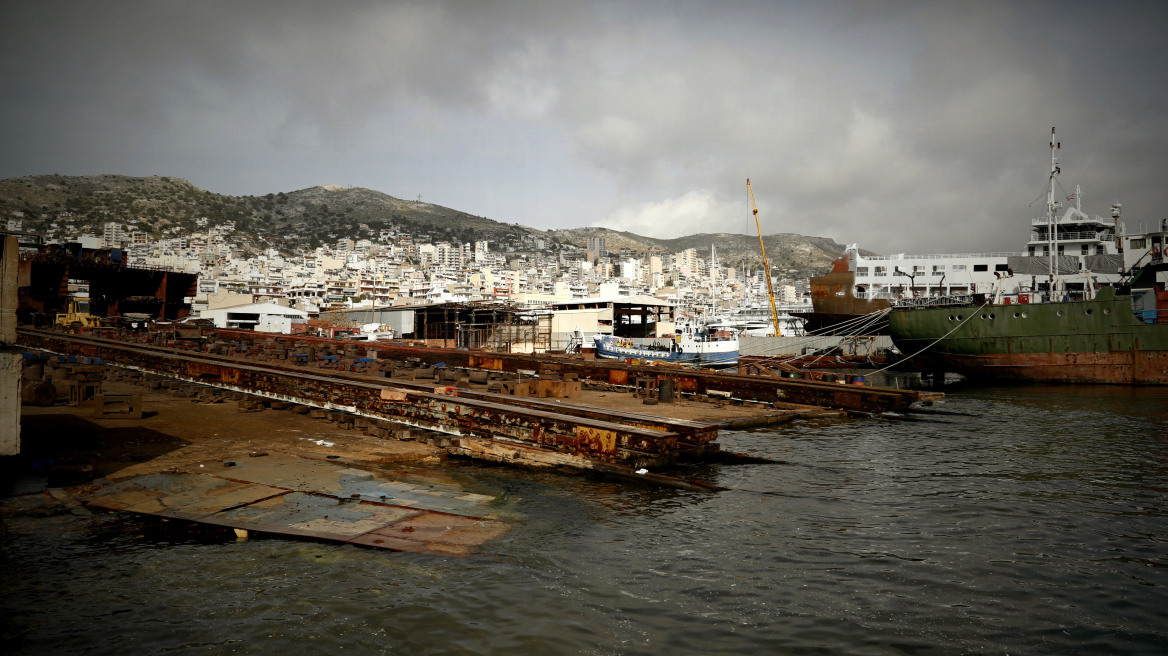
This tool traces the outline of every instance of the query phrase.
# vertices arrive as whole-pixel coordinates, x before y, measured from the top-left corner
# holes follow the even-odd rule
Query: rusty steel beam
[[[547,405],[502,403],[495,400],[448,395],[445,388],[423,389],[300,370],[263,363],[243,363],[223,357],[138,344],[126,344],[107,339],[42,331],[20,330],[19,344],[54,352],[102,358],[112,364],[179,379],[410,424],[466,438],[462,448],[467,454],[498,460],[518,460],[529,464],[566,465],[585,469],[666,467],[686,458],[716,452],[716,426],[703,430],[690,425],[682,433],[664,429],[668,423],[644,421],[639,425],[618,413],[605,413],[604,418],[552,411]]]

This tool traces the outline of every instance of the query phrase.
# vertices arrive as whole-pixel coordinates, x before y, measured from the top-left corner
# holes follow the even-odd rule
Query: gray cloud
[[[1112,200],[1123,200],[1129,225],[1160,218],[1165,164],[1164,10],[1156,3],[822,3],[727,3],[297,2],[46,2],[3,5],[10,37],[0,44],[1,175],[114,173],[174,175],[220,193],[259,194],[326,183],[363,185],[403,197],[416,196],[503,221],[548,228],[602,224],[660,236],[713,231],[752,232],[744,179],[752,178],[766,231],[822,235],[886,252],[1018,250],[1027,237],[1032,201],[1045,186],[1050,125],[1059,128],[1066,192],[1083,183],[1088,211],[1103,214]]]

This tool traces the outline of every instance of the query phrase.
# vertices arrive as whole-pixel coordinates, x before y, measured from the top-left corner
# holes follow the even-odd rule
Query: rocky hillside
[[[53,221],[72,234],[100,234],[104,223],[138,221],[137,228],[151,231],[155,237],[196,231],[196,220],[205,216],[211,226],[233,222],[236,236],[262,247],[273,246],[287,252],[310,248],[345,237],[365,237],[368,233],[359,227],[363,224],[370,230],[394,227],[398,232],[440,240],[465,242],[486,238],[498,244],[521,241],[533,231],[519,226],[507,225],[437,205],[398,199],[370,189],[327,186],[256,196],[228,196],[202,190],[183,179],[160,176],[132,177],[113,175],[83,176],[45,175],[0,180],[0,209],[6,217],[20,212],[25,218],[25,229],[47,233]]]
[[[161,176],[133,177],[114,175],[78,176],[40,175],[0,180],[0,217],[24,217],[23,229],[58,239],[74,238],[83,234],[101,235],[105,222],[120,222],[151,233],[155,238],[188,234],[198,229],[196,221],[204,216],[211,227],[232,222],[236,241],[249,248],[277,247],[281,252],[292,253],[345,238],[365,238],[373,231],[390,228],[421,241],[471,242],[488,239],[494,251],[557,251],[567,245],[585,249],[589,236],[604,236],[609,251],[635,253],[654,250],[666,253],[695,248],[704,259],[714,243],[722,265],[755,267],[760,260],[756,235],[705,234],[665,240],[599,228],[542,231],[518,225],[502,223],[438,205],[399,199],[371,189],[324,186],[260,196],[227,196],[200,189],[184,179]],[[787,234],[766,236],[767,255],[776,269],[796,279],[824,272],[844,248],[830,239]]]
[[[718,262],[724,266],[755,268],[762,264],[758,236],[724,233],[692,235],[673,239],[658,239],[602,228],[590,228],[548,231],[549,235],[560,241],[585,248],[590,237],[604,237],[607,250],[614,252],[624,249],[635,251],[655,250],[671,254],[692,248],[697,250],[700,257],[708,259],[712,245],[715,249]],[[779,233],[764,236],[767,257],[775,270],[792,278],[803,278],[824,273],[830,269],[831,262],[843,252],[845,247],[828,238],[810,237],[788,233]]]

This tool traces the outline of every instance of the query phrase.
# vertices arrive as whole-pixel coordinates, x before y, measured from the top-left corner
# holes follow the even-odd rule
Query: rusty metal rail
[[[577,405],[540,403],[532,400],[503,402],[506,398],[481,393],[455,397],[423,386],[370,381],[353,376],[318,373],[271,363],[245,363],[222,356],[139,344],[128,344],[102,338],[20,329],[18,344],[58,353],[97,357],[116,365],[183,380],[400,422],[457,436],[456,452],[485,459],[602,470],[668,466],[685,459],[698,458],[717,452],[716,425],[649,417],[635,413],[603,413]]]
[[[613,360],[586,360],[577,356],[525,355],[399,345],[391,342],[361,342],[359,347],[377,350],[377,359],[412,360],[428,364],[443,362],[448,366],[507,372],[531,371],[540,375],[573,375],[579,379],[618,385],[634,385],[638,378],[672,379],[680,393],[698,395],[726,393],[738,399],[765,402],[779,401],[866,413],[902,412],[922,399],[920,391],[851,385],[829,382],[694,370],[671,366],[652,366],[628,364]],[[288,348],[310,348],[324,344],[354,347],[357,343],[287,335],[258,335],[253,332],[218,329],[214,332],[220,339],[254,341],[259,339],[272,340]]]

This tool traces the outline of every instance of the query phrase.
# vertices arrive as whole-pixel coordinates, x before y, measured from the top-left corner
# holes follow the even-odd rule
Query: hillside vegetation
[[[233,223],[233,235],[244,248],[274,248],[289,254],[332,243],[341,238],[365,239],[373,231],[389,229],[418,241],[464,243],[487,239],[495,252],[553,252],[566,248],[586,248],[588,237],[604,236],[609,252],[625,250],[630,254],[656,251],[666,254],[694,248],[706,259],[713,243],[721,265],[758,267],[758,236],[720,233],[695,235],[665,240],[597,227],[546,231],[505,223],[430,203],[402,200],[371,189],[326,186],[255,196],[228,196],[200,189],[184,179],[163,176],[133,177],[117,175],[72,176],[40,175],[0,180],[0,211],[5,218],[23,216],[23,230],[75,238],[84,234],[100,235],[106,222],[129,224],[158,238],[181,236],[199,231],[196,221],[204,216],[211,227]],[[844,248],[830,239],[789,234],[766,235],[767,255],[775,269],[796,278],[823,273]]]

